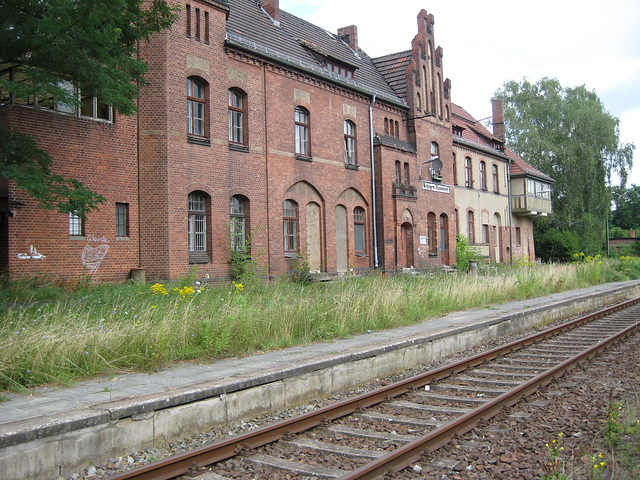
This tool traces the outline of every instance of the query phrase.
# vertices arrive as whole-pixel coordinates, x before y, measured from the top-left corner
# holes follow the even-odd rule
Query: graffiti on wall
[[[38,252],[36,248],[32,245],[30,245],[29,253],[19,253],[17,254],[17,258],[22,260],[27,259],[32,259],[39,260],[44,259],[47,257],[46,256]]]
[[[109,245],[104,244],[97,247],[91,247],[90,245],[86,245],[82,253],[81,258],[84,266],[89,269],[89,274],[94,274],[97,270],[102,262],[109,248]]]

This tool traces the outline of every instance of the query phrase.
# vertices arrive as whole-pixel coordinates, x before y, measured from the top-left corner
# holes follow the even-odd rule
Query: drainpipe
[[[376,95],[373,95],[369,107],[369,125],[370,141],[371,163],[371,175],[372,195],[373,237],[374,259],[374,268],[379,269],[378,248],[377,225],[377,207],[376,190],[375,169],[374,146],[373,114],[373,106],[376,101]]]
[[[511,167],[513,161],[510,157],[508,167],[507,176],[508,182],[507,180],[508,188],[508,200],[509,222],[509,246],[510,264],[513,264],[513,239],[512,216],[512,200],[511,181],[511,177],[510,173]]]

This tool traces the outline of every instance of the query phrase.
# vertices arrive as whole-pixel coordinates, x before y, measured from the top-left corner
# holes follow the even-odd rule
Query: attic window
[[[326,63],[326,68],[331,72],[349,79],[353,79],[354,71],[344,66],[334,62],[327,60]]]
[[[458,137],[462,137],[463,130],[465,130],[461,127],[453,125],[453,134]]]

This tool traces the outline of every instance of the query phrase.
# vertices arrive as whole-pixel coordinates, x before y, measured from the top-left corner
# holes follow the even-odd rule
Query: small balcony
[[[552,214],[552,203],[550,198],[543,198],[539,196],[527,195],[514,195],[512,198],[512,211],[514,215],[525,216],[546,216]]]

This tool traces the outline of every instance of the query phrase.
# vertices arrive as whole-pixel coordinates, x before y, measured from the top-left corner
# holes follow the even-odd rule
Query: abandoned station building
[[[488,259],[499,262],[535,255],[531,217],[551,213],[550,188],[552,179],[523,162],[505,146],[502,103],[493,102],[493,132],[485,128],[462,108],[452,103],[451,81],[444,76],[443,49],[435,43],[434,17],[423,10],[417,15],[417,33],[406,51],[371,59],[360,47],[355,25],[329,32],[279,9],[278,0],[168,0],[182,6],[178,22],[139,47],[140,56],[148,63],[147,83],[140,88],[137,114],[124,117],[94,98],[82,97],[81,107],[38,103],[37,94],[25,103],[0,92],[0,125],[12,126],[33,137],[52,155],[54,172],[76,178],[108,200],[85,219],[43,210],[13,183],[0,179],[0,269],[7,269],[12,277],[40,275],[70,277],[89,275],[99,281],[124,281],[134,272],[145,272],[147,280],[171,279],[188,274],[193,267],[212,278],[229,278],[231,252],[246,249],[270,277],[286,272],[303,252],[313,272],[329,275],[377,268],[386,271],[452,265],[456,259],[456,234],[464,235]],[[0,75],[18,77],[9,69]]]

